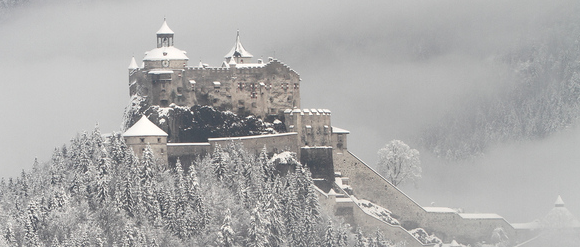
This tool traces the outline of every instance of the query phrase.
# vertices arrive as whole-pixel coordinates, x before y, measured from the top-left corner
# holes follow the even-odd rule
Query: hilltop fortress
[[[331,123],[331,112],[326,109],[300,109],[300,75],[275,58],[253,60],[253,56],[241,45],[239,31],[233,47],[225,56],[220,67],[211,67],[200,62],[197,66],[189,66],[186,52],[174,47],[174,33],[164,21],[156,35],[157,47],[146,53],[141,67],[132,58],[129,68],[129,80],[130,96],[143,98],[151,105],[158,105],[160,110],[199,105],[208,105],[220,110],[254,115],[263,118],[269,118],[281,121],[286,129],[287,133],[239,137],[209,138],[207,142],[195,143],[171,142],[173,133],[180,133],[170,124],[161,129],[144,115],[123,134],[127,144],[140,156],[148,144],[158,158],[172,165],[179,158],[185,165],[201,155],[210,154],[218,143],[223,146],[232,141],[240,141],[250,151],[259,152],[265,145],[270,155],[284,151],[294,151],[302,163],[309,166],[318,189],[321,205],[328,212],[341,216],[354,228],[359,227],[369,233],[381,230],[387,239],[406,242],[407,246],[447,246],[451,243],[474,244],[505,242],[513,245],[524,242],[538,235],[542,228],[537,224],[511,224],[497,214],[481,214],[465,213],[447,207],[423,207],[385,179],[347,149],[347,137],[349,131],[335,127]],[[571,215],[571,228],[578,230],[580,225]],[[564,207],[559,198],[555,207]]]

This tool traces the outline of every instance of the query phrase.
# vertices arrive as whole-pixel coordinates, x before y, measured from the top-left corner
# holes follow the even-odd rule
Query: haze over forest
[[[403,189],[422,205],[462,207],[467,211],[494,212],[506,217],[509,222],[529,221],[542,216],[551,208],[557,195],[561,194],[568,208],[576,215],[580,215],[580,189],[576,182],[580,171],[580,129],[578,125],[580,90],[580,2],[569,0],[545,1],[379,1],[363,4],[326,1],[295,1],[290,5],[272,2],[250,1],[225,3],[176,1],[164,3],[153,1],[114,1],[62,0],[49,3],[34,0],[21,2],[0,0],[0,71],[4,88],[0,93],[0,102],[6,106],[5,118],[0,124],[4,141],[0,148],[0,177],[17,176],[21,170],[30,168],[36,156],[41,161],[49,159],[54,148],[66,143],[78,132],[89,130],[98,122],[103,133],[119,131],[123,110],[129,100],[126,68],[132,55],[138,60],[155,45],[155,34],[165,16],[175,33],[175,46],[188,52],[191,66],[200,61],[218,67],[234,42],[236,29],[240,29],[243,45],[256,57],[276,57],[301,74],[302,81],[301,94],[303,108],[329,108],[333,114],[333,125],[350,130],[349,149],[371,165],[375,163],[377,150],[392,139],[401,139],[421,152],[424,175],[417,189],[410,186]]]

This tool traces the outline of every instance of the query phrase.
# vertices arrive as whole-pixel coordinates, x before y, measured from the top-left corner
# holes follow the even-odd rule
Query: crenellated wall
[[[300,109],[296,108],[294,109],[286,109],[284,112],[285,125],[288,131],[297,132],[299,137],[298,141],[298,145],[303,146],[332,146],[332,139],[331,112],[326,109]]]

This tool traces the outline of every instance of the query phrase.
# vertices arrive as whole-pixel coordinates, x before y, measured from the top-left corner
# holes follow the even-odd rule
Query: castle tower
[[[131,60],[130,65],[128,67],[129,70],[131,71],[139,68],[137,64],[134,55]]]
[[[139,121],[138,121],[126,131],[122,135],[124,138],[127,145],[132,148],[135,153],[137,157],[141,158],[146,147],[148,144],[151,148],[155,157],[161,160],[167,161],[167,140],[168,134],[161,129],[153,123],[146,117],[143,115]]]
[[[173,46],[173,42],[174,32],[169,28],[167,24],[166,19],[164,19],[164,21],[161,27],[157,32],[157,48]]]
[[[556,201],[554,208],[546,215],[543,221],[544,227],[549,228],[571,228],[580,229],[580,223],[574,215],[566,208],[562,199],[559,195]]]
[[[144,69],[183,69],[187,64],[188,58],[185,51],[178,49],[173,46],[174,42],[174,33],[167,24],[166,20],[164,20],[163,24],[156,34],[157,38],[157,48],[152,50],[145,53],[146,55],[143,60],[144,62]]]
[[[234,64],[238,64],[251,63],[251,58],[252,60],[253,55],[246,51],[242,45],[240,41],[239,29],[237,32],[236,40],[234,46],[225,56],[226,61],[231,67],[231,62],[232,56],[234,59]]]

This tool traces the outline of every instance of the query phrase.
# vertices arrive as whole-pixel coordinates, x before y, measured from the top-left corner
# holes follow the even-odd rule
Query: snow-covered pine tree
[[[349,230],[348,230],[346,225],[342,225],[342,223],[338,228],[336,232],[335,241],[335,246],[338,247],[347,247],[348,245],[348,234]]]
[[[227,166],[227,160],[225,156],[225,152],[224,152],[219,144],[216,144],[212,156],[212,162],[214,173],[218,181],[222,181],[227,178],[228,171]]]
[[[367,245],[367,240],[364,236],[361,229],[359,228],[357,228],[356,233],[356,238],[354,247],[366,247]]]
[[[266,227],[267,221],[263,218],[258,205],[251,210],[250,217],[250,223],[247,231],[246,246],[251,247],[263,247],[268,246],[268,237],[269,233]]]
[[[219,231],[217,241],[218,245],[222,247],[233,247],[237,246],[235,239],[236,238],[236,234],[231,225],[231,212],[228,208],[225,213],[224,219]]]
[[[324,247],[334,247],[335,245],[335,233],[333,228],[332,221],[329,220],[329,221],[326,228],[324,241],[322,245]]]

